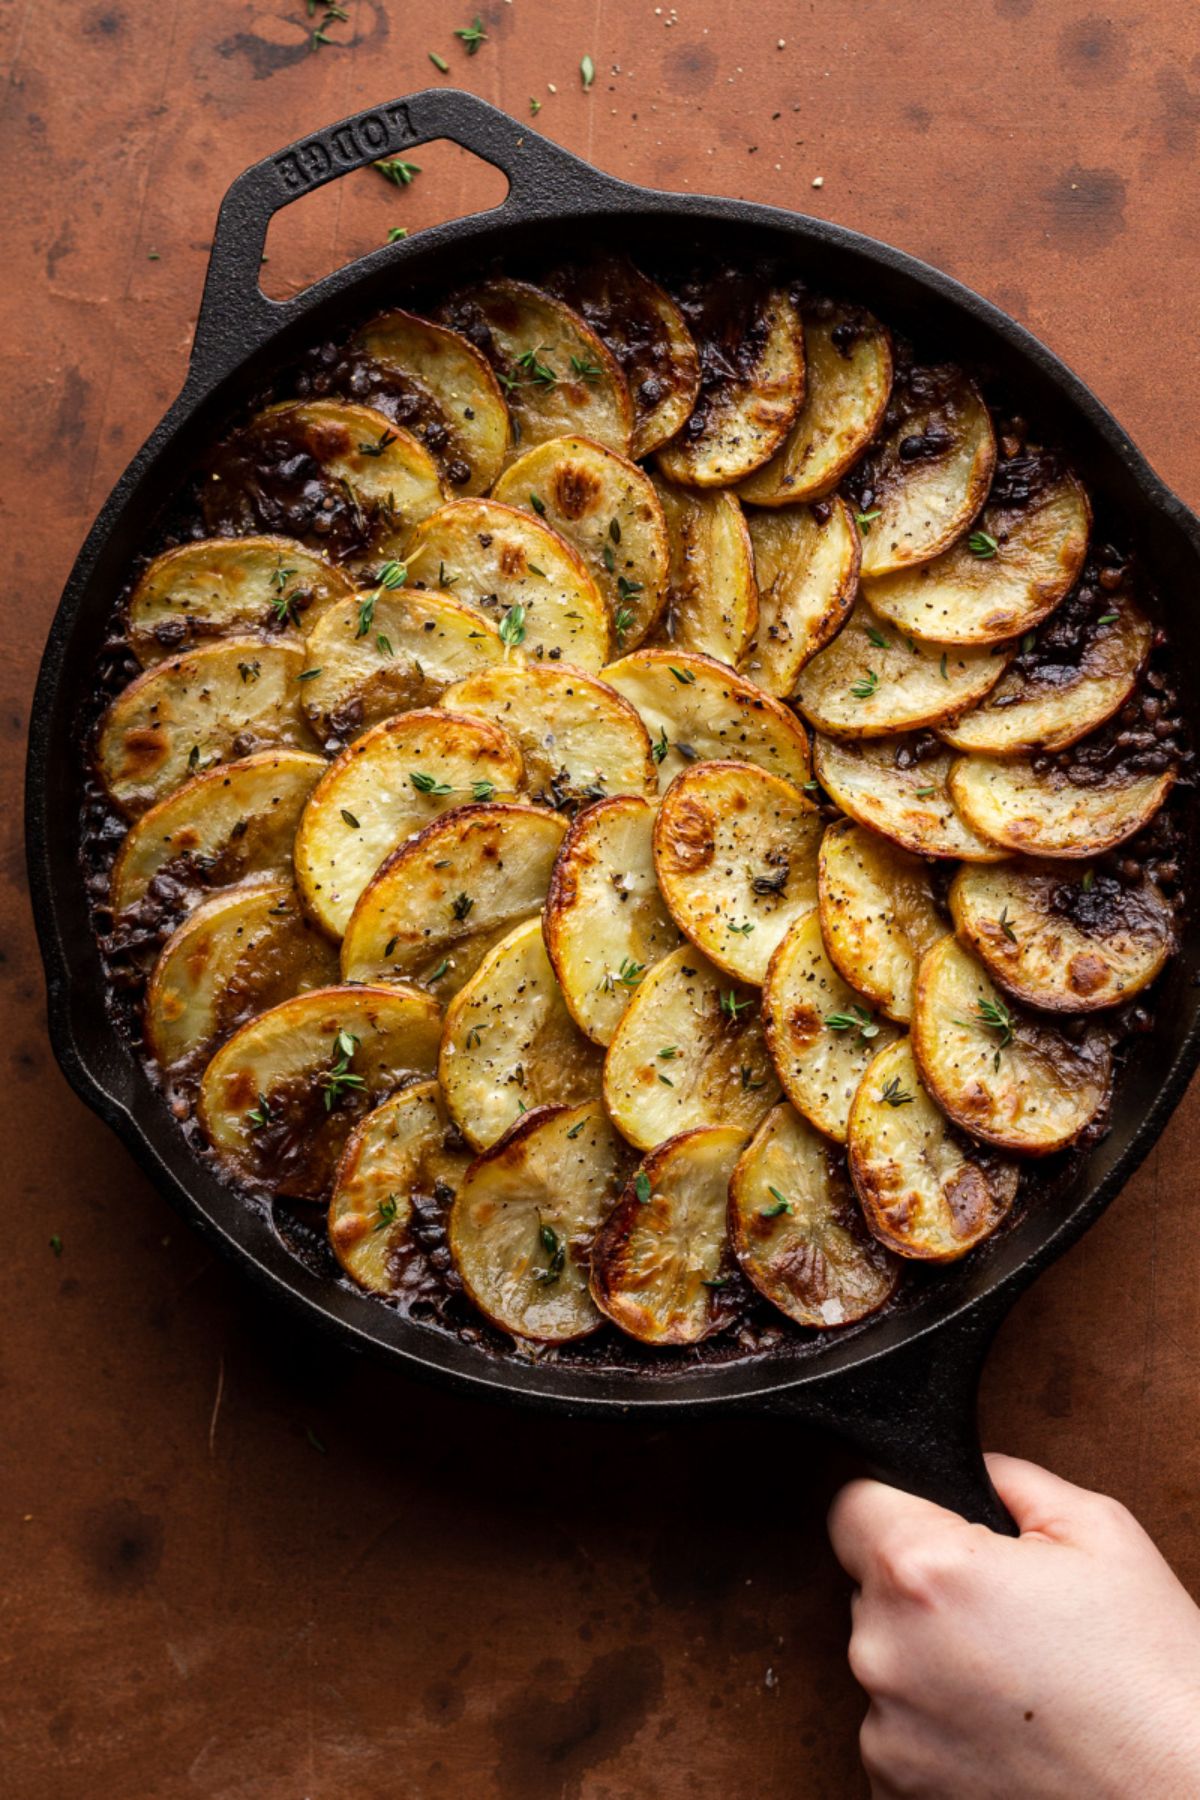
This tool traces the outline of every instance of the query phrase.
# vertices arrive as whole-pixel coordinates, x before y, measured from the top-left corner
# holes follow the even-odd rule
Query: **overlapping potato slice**
[[[1091,515],[1086,491],[1071,473],[1048,468],[1026,505],[989,502],[972,529],[934,560],[865,581],[865,595],[873,610],[905,633],[941,644],[991,644],[1015,637],[1037,625],[1070,590],[1081,570],[1087,548]]]
[[[561,660],[593,672],[608,658],[611,635],[605,602],[578,552],[554,531],[522,511],[490,500],[463,500],[442,507],[411,537],[406,554],[410,580],[426,586],[452,590],[458,601],[475,608],[498,625],[504,643],[535,659]]]
[[[818,1329],[849,1325],[878,1310],[896,1290],[900,1266],[866,1228],[842,1158],[812,1126],[785,1101],[768,1114],[736,1165],[729,1185],[729,1234],[740,1265],[757,1290],[799,1324]]]
[[[1156,977],[1175,945],[1172,911],[1153,882],[1144,876],[1132,885],[1091,866],[1066,868],[1056,863],[1012,862],[994,868],[961,868],[950,889],[950,903],[958,936],[982,959],[994,980],[1027,1004],[1050,1011],[1085,1012],[1127,1001]]]
[[[494,945],[520,922],[541,913],[555,859],[566,830],[565,820],[543,808],[499,802],[457,808],[436,820],[388,856],[358,899],[340,947],[343,980],[403,979],[428,985],[443,1002],[462,987]]]
[[[670,548],[667,610],[661,624],[661,635],[680,649],[704,654],[733,666],[740,660],[759,617],[753,554],[746,520],[734,496],[724,491],[681,488],[657,475],[653,482],[664,512]]]
[[[777,506],[821,497],[829,493],[874,435],[886,407],[893,380],[890,333],[863,309],[836,303],[819,303],[806,307],[803,320],[806,372],[805,401],[779,452],[740,485],[740,497],[759,506]]]
[[[357,370],[365,379],[372,404],[423,442],[434,457],[447,493],[470,495],[488,492],[499,474],[509,447],[510,431],[508,411],[495,375],[484,357],[461,334],[398,308],[375,319],[357,333],[350,348],[361,357]]]
[[[1135,835],[1161,807],[1177,776],[1174,767],[1160,772],[1140,772],[1117,765],[1106,772],[1096,767],[1052,764],[1039,773],[1028,756],[1003,760],[971,755],[956,759],[949,773],[949,789],[964,822],[999,846],[1037,856],[1075,858],[1096,855]],[[1071,780],[1073,771],[1084,779]]]
[[[486,1149],[497,1141],[523,1113],[538,1105],[574,1104],[599,1095],[601,1087],[601,1052],[574,1025],[546,953],[539,919],[533,918],[515,928],[493,948],[448,1007],[438,1073],[448,1105],[456,1123],[476,1148]]]
[[[730,1323],[735,1313],[721,1293],[732,1269],[726,1221],[728,1189],[734,1166],[746,1142],[746,1132],[733,1128],[711,1127],[689,1131],[662,1145],[646,1158],[597,1234],[592,1254],[591,1295],[597,1306],[628,1335],[654,1345],[683,1345],[698,1343]]]
[[[814,726],[822,732],[860,739],[930,728],[977,705],[1002,677],[1008,658],[990,646],[939,646],[903,636],[859,601],[840,634],[802,669],[795,685],[797,703]]]
[[[693,653],[656,648],[639,650],[604,669],[604,678],[633,705],[649,732],[661,792],[690,763],[707,760],[734,760],[755,764],[802,787],[810,778],[809,744],[804,727],[784,705],[715,659]]]
[[[951,935],[926,953],[919,971],[912,1030],[912,1045],[924,1085],[945,1114],[973,1136],[1012,1152],[1043,1156],[1073,1144],[1106,1104],[1111,1084],[1112,1060],[1108,1034],[1092,1025],[1075,1037],[1005,1001],[981,963]]]
[[[305,650],[301,644],[271,644],[255,638],[231,638],[199,647],[144,670],[115,698],[101,721],[96,750],[97,769],[108,792],[129,815],[139,814],[177,789],[198,771],[271,747],[312,748],[312,739],[301,705]]]
[[[281,532],[356,569],[366,570],[400,554],[412,527],[441,505],[443,497],[437,466],[424,445],[375,409],[348,402],[320,399],[269,406],[223,443],[199,489],[207,527],[215,533]]]
[[[840,629],[855,600],[860,553],[859,540],[851,513],[840,498],[813,506],[799,505],[751,515],[749,524],[759,598],[757,626],[742,660],[744,673],[767,691],[785,700],[793,694],[802,668]]]
[[[203,891],[231,886],[253,877],[290,880],[293,842],[300,816],[312,789],[326,766],[320,757],[297,751],[266,751],[200,774],[138,819],[125,838],[114,865],[111,888],[111,907],[118,917],[144,900],[152,887],[168,883],[179,895],[199,898]]]
[[[769,460],[787,437],[805,396],[804,329],[798,310],[784,289],[767,285],[754,276],[730,270],[716,278],[684,285],[675,296],[700,353],[701,387],[695,406],[677,436],[657,451],[658,465],[667,479],[698,487],[729,485],[740,480]]]
[[[306,989],[338,981],[337,953],[326,937],[307,921],[289,881],[237,888],[218,894],[196,907],[167,941],[150,976],[145,1005],[146,1039],[156,1060],[165,1070],[192,1063],[254,1014]]]
[[[203,1074],[198,1116],[224,1172],[260,1191],[317,1201],[329,1193],[344,1143],[354,1123],[413,1074],[432,1075],[435,1066],[441,1025],[441,1010],[430,994],[398,986],[331,986],[298,994],[245,1023],[216,1053]]]
[[[608,684],[575,668],[552,664],[534,664],[527,667],[499,666],[468,677],[446,690],[441,704],[457,713],[491,720],[508,731],[519,745],[524,759],[526,788],[538,801],[558,807],[572,807],[617,793],[653,794],[658,784],[647,731],[633,706]]]
[[[974,519],[986,499],[995,463],[996,445],[990,414],[973,382],[956,366],[910,368],[893,390],[882,436],[855,484],[860,501],[858,518],[863,534],[861,573],[864,581],[931,559],[947,548]]]
[[[455,1266],[471,1299],[493,1323],[514,1336],[542,1343],[563,1343],[590,1333],[603,1322],[588,1290],[593,1240],[621,1191],[630,1154],[610,1128],[598,1101],[571,1107],[538,1107],[473,1163],[461,1184],[450,1215],[450,1243]]]
[[[581,315],[550,294],[522,281],[495,277],[454,295],[440,308],[440,316],[480,350],[497,375],[512,416],[517,451],[573,431],[590,437],[625,455],[629,452],[634,416],[628,385],[616,360]]]
[[[687,420],[699,392],[699,356],[679,310],[664,290],[622,256],[612,255],[556,269],[546,278],[545,287],[580,314],[613,355],[626,379],[635,412],[631,456],[643,458],[673,435]]]
[[[349,1136],[338,1166],[326,1219],[330,1246],[346,1274],[367,1291],[387,1296],[402,1290],[415,1248],[409,1231],[415,1200],[449,1205],[473,1157],[449,1118],[436,1080],[409,1085],[364,1116]]]
[[[654,857],[661,893],[679,929],[721,970],[748,984],[762,984],[771,954],[796,918],[813,908],[817,899],[817,857],[824,825],[818,808],[791,784],[749,763],[705,762],[682,772],[661,800],[654,832]]]
[[[688,943],[683,945],[634,978],[635,991],[611,1038],[604,1068],[604,1096],[609,1115],[622,1133],[640,1149],[649,1149],[680,1132],[721,1123],[749,1133],[779,1096],[779,1085],[764,1043],[757,992],[734,984]]]
[[[849,1126],[849,1165],[869,1227],[881,1243],[906,1258],[946,1263],[964,1255],[996,1230],[1011,1210],[1018,1192],[1019,1170],[1012,1162],[961,1138],[930,1099],[923,1085],[907,1038],[882,1049],[865,1072],[853,1102]]]
[[[846,981],[894,1019],[905,1024],[910,1019],[917,967],[925,951],[945,934],[945,924],[935,903],[931,878],[925,862],[851,820],[840,820],[827,827],[821,842],[819,865],[819,900],[822,937],[831,962]]]
[[[327,559],[282,536],[230,538],[211,538],[178,546],[153,560],[139,579],[129,600],[127,615],[130,646],[145,667],[214,637],[253,635],[297,640],[309,631],[330,605],[353,592],[350,578]]]
[[[863,1072],[876,1050],[896,1037],[896,1026],[875,1013],[862,994],[845,982],[828,957],[821,934],[819,911],[815,908],[794,923],[775,952],[767,972],[762,999],[765,1041],[786,1095],[801,1114],[834,1141],[845,1143],[850,1104]]]
[[[494,500],[534,513],[576,548],[606,602],[614,645],[619,649],[634,649],[654,627],[667,602],[669,550],[666,522],[652,481],[637,465],[597,442],[578,436],[562,436],[534,446],[511,464],[494,489]]]
[[[659,892],[652,851],[654,807],[636,796],[615,796],[584,809],[571,826],[554,866],[543,918],[545,944],[568,1007],[578,1026],[596,1043],[607,1045],[643,974],[678,944],[680,935]]]
[[[359,896],[389,853],[443,812],[476,800],[511,798],[521,784],[523,769],[518,746],[506,732],[487,721],[433,709],[413,711],[381,722],[359,737],[327,768],[305,808],[296,835],[294,856],[297,884],[309,913],[334,937],[342,937]]]
[[[914,737],[876,739],[857,744],[816,734],[814,756],[816,776],[840,808],[853,819],[916,855],[974,861],[1000,861],[1006,852],[974,831],[957,811],[947,783],[954,758]]]

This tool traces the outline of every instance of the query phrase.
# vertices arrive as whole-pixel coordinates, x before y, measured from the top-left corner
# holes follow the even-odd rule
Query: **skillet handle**
[[[221,204],[194,339],[188,382],[207,385],[261,345],[299,309],[303,296],[284,302],[271,301],[260,291],[259,276],[267,229],[275,213],[303,195],[347,173],[439,138],[450,140],[500,170],[509,180],[509,192],[495,214],[504,224],[550,217],[566,208],[602,207],[622,185],[471,93],[453,88],[424,90],[355,114],[252,165],[232,183]],[[373,252],[379,259],[403,257],[403,242]]]

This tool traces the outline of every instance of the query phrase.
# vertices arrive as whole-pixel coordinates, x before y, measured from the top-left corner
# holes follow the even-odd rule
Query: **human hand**
[[[1021,1531],[1019,1539],[999,1536],[935,1505],[874,1481],[854,1480],[837,1495],[828,1521],[835,1555],[858,1586],[852,1604],[851,1670],[871,1699],[859,1742],[875,1800],[903,1795],[938,1800],[1190,1800],[1200,1795],[1200,1612],[1149,1538],[1125,1507],[1019,1459],[993,1455],[987,1459],[993,1482]]]

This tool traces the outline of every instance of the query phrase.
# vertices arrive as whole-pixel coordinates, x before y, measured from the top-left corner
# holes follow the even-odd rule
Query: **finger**
[[[966,1526],[960,1516],[938,1505],[875,1480],[857,1479],[846,1485],[835,1498],[828,1517],[828,1528],[834,1552],[846,1573],[861,1586],[879,1552],[881,1545],[901,1533],[910,1534],[914,1531]]]
[[[1076,1537],[1081,1510],[1097,1497],[1092,1491],[1077,1486],[1030,1461],[990,1452],[985,1458],[990,1476],[1002,1501],[1008,1509],[1022,1534],[1037,1533],[1062,1541]]]

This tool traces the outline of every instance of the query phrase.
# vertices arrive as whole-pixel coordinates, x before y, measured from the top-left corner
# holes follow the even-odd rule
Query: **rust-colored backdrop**
[[[862,1703],[843,1663],[848,1595],[823,1539],[823,1511],[844,1465],[826,1446],[772,1425],[597,1428],[496,1411],[380,1375],[292,1332],[193,1239],[66,1087],[49,1059],[23,869],[19,793],[29,698],[44,633],[87,521],[182,379],[217,200],[241,167],[311,128],[426,83],[453,79],[536,124],[569,147],[638,182],[752,197],[819,212],[935,261],[1017,314],[1090,381],[1185,499],[1200,504],[1200,364],[1194,350],[1200,255],[1194,180],[1200,120],[1200,11],[1158,0],[867,0],[483,0],[486,41],[470,58],[452,28],[471,24],[471,0],[346,0],[311,50],[305,1],[0,0],[3,123],[4,652],[0,659],[0,742],[7,802],[0,817],[0,1148],[7,1187],[0,1524],[5,1792],[15,1800],[376,1800],[826,1800],[862,1793],[854,1740]],[[1137,1510],[1184,1575],[1200,1586],[1196,1378],[1200,1331],[1194,1097],[1103,1223],[1019,1305],[992,1358],[983,1400],[986,1440],[1118,1493]],[[496,178],[438,147],[404,192],[363,171],[289,210],[272,235],[266,285],[285,293],[386,238],[499,196]],[[586,52],[598,71],[590,94],[577,73]]]

